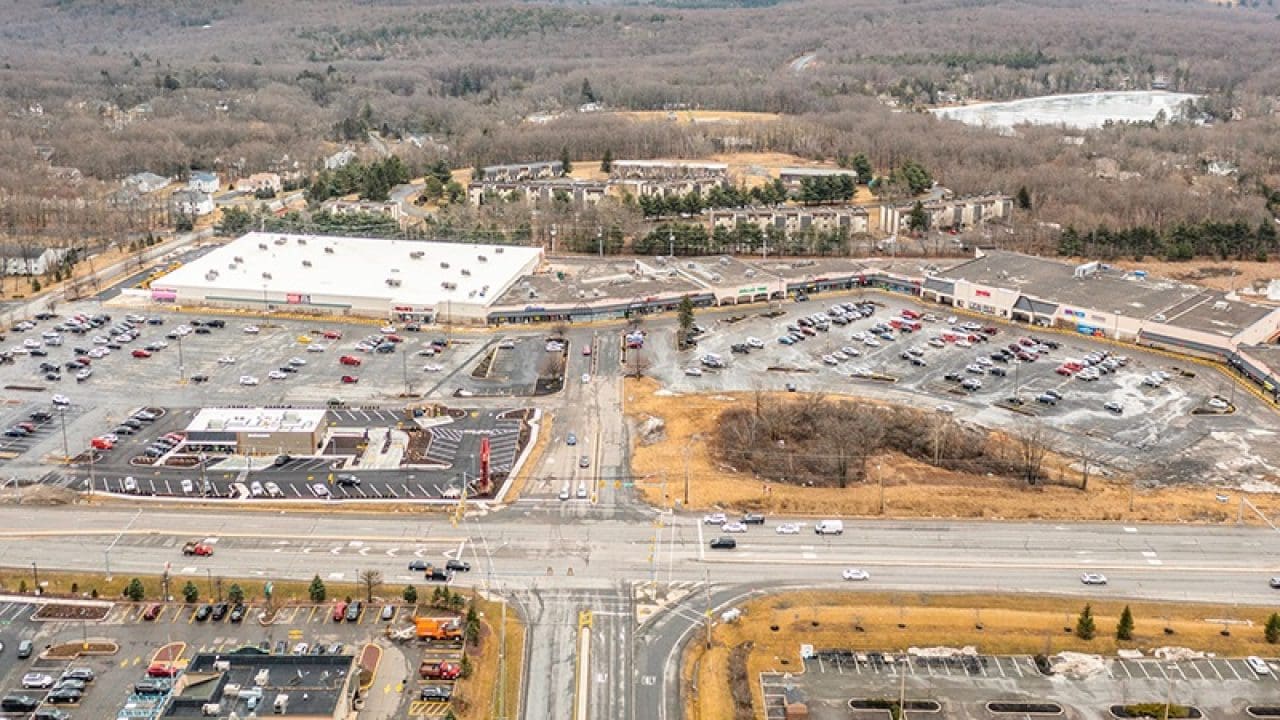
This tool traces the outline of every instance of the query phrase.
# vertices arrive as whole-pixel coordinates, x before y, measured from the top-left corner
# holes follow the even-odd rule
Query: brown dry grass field
[[[1060,459],[1051,458],[1045,463],[1050,476],[1070,485],[1046,484],[1030,488],[1019,481],[940,470],[898,454],[883,454],[868,462],[873,482],[846,488],[796,488],[772,483],[766,493],[764,483],[748,474],[719,465],[708,445],[718,413],[736,403],[754,401],[747,393],[672,395],[658,394],[659,384],[650,378],[627,379],[624,392],[628,417],[636,425],[650,415],[665,420],[665,438],[651,445],[635,444],[631,465],[643,498],[655,506],[668,507],[682,499],[687,446],[691,508],[720,508],[804,515],[877,516],[880,505],[879,480],[883,480],[885,515],[893,517],[937,517],[997,519],[1114,520],[1157,522],[1227,522],[1236,519],[1237,505],[1217,501],[1215,487],[1183,487],[1133,492],[1133,512],[1128,511],[1132,486],[1123,479],[1091,477],[1086,491],[1078,489],[1080,477]],[[1268,494],[1250,494],[1249,499],[1269,516],[1280,512],[1280,497]],[[785,392],[770,397],[787,399]]]
[[[1129,603],[1135,619],[1134,641],[1121,643],[1114,639],[1114,629],[1125,602],[1091,602],[1098,635],[1091,641],[1080,640],[1071,633],[1085,600],[1038,596],[1025,597],[905,593],[871,593],[832,591],[802,591],[761,597],[743,604],[744,616],[738,624],[717,624],[712,633],[712,647],[708,650],[703,642],[691,641],[681,669],[686,682],[696,678],[698,693],[685,699],[689,718],[709,720],[733,717],[727,661],[732,648],[749,641],[755,644],[747,660],[748,678],[767,671],[804,672],[797,654],[801,641],[819,647],[893,652],[915,647],[973,645],[983,654],[1052,654],[1066,650],[1111,655],[1119,649],[1149,649],[1170,645],[1233,656],[1274,654],[1275,646],[1266,645],[1261,628],[1273,609],[1224,605]],[[1222,619],[1248,621],[1253,625],[1232,625],[1230,637],[1221,636]],[[759,686],[753,682],[753,703],[759,717],[763,702]]]
[[[724,122],[732,123],[751,122],[771,122],[780,119],[781,115],[777,113],[740,111],[702,110],[681,110],[679,111],[618,111],[611,114],[643,122],[674,122],[682,124]]]

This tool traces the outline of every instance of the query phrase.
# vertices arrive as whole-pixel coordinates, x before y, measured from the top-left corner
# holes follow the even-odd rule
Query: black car
[[[45,411],[35,411],[29,414],[29,420],[36,422],[44,422],[52,419],[52,413]]]
[[[171,331],[165,335],[166,338],[172,340],[178,340],[181,336],[175,331]]]
[[[954,382],[959,382],[963,379],[961,375],[957,373],[952,372],[945,375],[944,379]]]
[[[469,562],[453,559],[449,559],[446,564],[446,569],[450,571],[469,572],[471,568],[471,566]]]
[[[132,426],[122,425],[115,428],[112,432],[118,435],[133,435],[137,432]]]
[[[205,382],[209,380],[209,376],[200,374],[202,375],[195,375],[190,378],[193,383],[201,383]]]
[[[225,327],[226,324],[224,320],[215,319],[213,320],[209,320],[205,322],[205,326],[207,327],[220,329]]]
[[[0,701],[0,710],[7,712],[30,712],[36,709],[40,703],[39,699],[26,695],[11,694],[3,697]]]
[[[450,700],[452,693],[452,687],[447,685],[429,685],[423,687],[420,692],[420,699],[424,701],[446,701]]]
[[[122,350],[122,345],[117,342],[110,342],[105,346],[112,350]]]
[[[63,673],[60,678],[62,680],[79,680],[87,683],[95,681],[96,675],[91,668],[83,667],[78,667],[69,669]]]
[[[206,327],[198,327],[194,329],[195,334],[211,334],[211,330]]]
[[[737,354],[747,354],[750,352],[750,348],[746,344],[738,343],[731,345],[731,352]]]
[[[408,566],[408,570],[413,571],[425,571],[429,564],[426,560],[416,559],[409,562]]]
[[[246,611],[245,605],[241,603],[238,603],[230,610],[229,621],[233,623],[238,623],[242,621]]]
[[[282,655],[287,653],[287,641],[283,640],[279,640],[275,645],[274,650],[274,654]]]
[[[197,609],[194,615],[194,619],[197,621],[204,621],[208,619],[212,613],[212,607],[208,604],[202,604]]]
[[[734,538],[726,537],[718,537],[710,541],[710,549],[732,549],[736,548],[736,541]]]
[[[71,716],[66,712],[57,708],[45,707],[37,710],[33,716],[33,720],[70,720]]]
[[[750,524],[765,525],[765,516],[761,513],[748,512],[744,514],[741,520],[742,524]]]
[[[89,354],[89,350],[84,348],[79,347],[75,347],[73,350],[74,355],[79,356],[85,356]]]
[[[81,691],[67,688],[52,691],[45,696],[45,701],[52,704],[75,704],[79,703],[83,695]]]
[[[157,325],[161,325],[164,323],[164,319],[159,317],[149,317],[146,324],[155,326]]]
[[[278,368],[281,372],[293,374],[298,372],[297,368],[290,365],[286,365]]]
[[[228,603],[220,602],[213,607],[211,614],[211,619],[214,621],[221,621],[226,616],[229,611],[229,607]]]
[[[345,619],[349,622],[355,622],[359,620],[362,609],[362,603],[358,600],[353,600],[347,607],[345,615]]]
[[[350,474],[344,473],[338,475],[336,479],[337,485],[346,487],[347,486],[359,486],[361,483],[361,479],[357,476]]]
[[[44,375],[44,379],[48,381],[58,381],[62,380],[62,376],[60,374],[51,372]]]

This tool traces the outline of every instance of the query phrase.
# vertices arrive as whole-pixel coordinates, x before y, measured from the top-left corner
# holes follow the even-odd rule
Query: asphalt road
[[[360,569],[380,569],[389,584],[418,580],[406,567],[409,560],[459,557],[472,562],[473,572],[456,576],[455,584],[487,587],[514,597],[530,625],[527,696],[525,718],[569,717],[573,709],[579,612],[590,609],[593,619],[588,700],[593,718],[651,717],[653,707],[678,717],[676,649],[699,628],[708,605],[714,609],[743,594],[793,585],[841,587],[840,570],[855,565],[871,572],[872,580],[857,589],[932,592],[962,591],[1071,594],[1085,598],[1117,597],[1255,604],[1274,602],[1277,593],[1266,585],[1270,575],[1280,574],[1280,537],[1271,529],[1159,525],[991,523],[948,521],[850,521],[841,537],[818,537],[805,525],[800,535],[777,535],[773,528],[786,518],[769,518],[769,525],[740,536],[737,551],[708,551],[706,542],[719,532],[696,517],[672,517],[665,531],[599,507],[566,520],[559,504],[548,509],[531,503],[456,526],[437,517],[396,519],[364,514],[272,513],[264,531],[265,515],[214,507],[200,510],[48,507],[35,514],[24,507],[0,507],[0,565],[97,570],[107,565],[116,576],[160,572],[167,561],[175,575],[306,579],[317,573],[336,582],[351,582]],[[635,584],[645,582],[678,584],[695,590],[637,630],[632,606]],[[181,556],[181,543],[197,538],[215,540],[216,554],[205,559]],[[1107,587],[1082,586],[1078,576],[1085,571],[1105,572],[1111,582]]]

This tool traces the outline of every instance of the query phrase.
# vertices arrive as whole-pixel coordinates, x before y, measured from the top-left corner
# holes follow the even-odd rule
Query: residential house
[[[261,193],[270,193],[274,194],[282,192],[283,188],[282,180],[279,174],[272,172],[254,173],[247,177],[238,179],[234,185],[235,190],[246,193],[256,194]]]
[[[174,213],[191,217],[202,217],[213,213],[215,208],[211,195],[200,191],[187,189],[175,192],[170,196],[171,206]]]
[[[197,171],[191,173],[187,186],[188,190],[209,194],[213,194],[219,190],[220,184],[217,174],[209,172]]]
[[[610,175],[612,179],[670,180],[699,179],[728,180],[728,167],[726,163],[703,162],[688,162],[665,160],[621,160],[613,162]]]
[[[822,177],[826,178],[846,175],[854,178],[857,174],[851,169],[837,168],[795,167],[780,168],[779,178],[790,192],[801,189],[802,180]]]
[[[722,188],[727,184],[727,178],[706,177],[706,178],[660,179],[638,179],[610,180],[609,184],[619,196],[625,194],[634,198],[649,197],[677,197],[686,195],[696,190],[701,194],[705,195],[718,186]]]
[[[564,174],[563,165],[559,160],[487,166],[482,168],[482,181],[512,182],[557,178]]]
[[[3,268],[5,275],[39,276],[48,273],[70,253],[70,248],[43,247],[18,243],[0,243],[0,268]]]
[[[576,206],[594,205],[604,198],[609,187],[608,183],[595,181],[577,181],[569,179],[556,179],[525,182],[500,182],[486,181],[469,183],[467,190],[469,203],[476,206],[511,200],[529,205],[546,205],[561,199]]]
[[[400,204],[395,202],[378,202],[359,200],[352,201],[334,198],[325,201],[321,204],[320,210],[334,216],[342,216],[360,214],[368,214],[388,217],[397,221],[401,222],[402,212]]]
[[[984,196],[956,198],[945,197],[923,202],[922,207],[926,216],[926,229],[937,230],[967,230],[992,220],[1001,219],[1006,220],[1012,216],[1013,199],[1005,195],[994,194]],[[908,231],[908,224],[915,202],[894,205],[886,204],[880,207],[880,227],[883,232],[891,234]]]
[[[171,179],[148,172],[144,172],[131,175],[124,179],[123,184],[126,188],[131,188],[142,194],[148,194],[153,193],[168,187],[171,183]]]
[[[709,216],[712,229],[719,227],[730,229],[743,224],[754,225],[765,233],[771,227],[787,236],[810,230],[824,232],[843,230],[850,235],[868,232],[869,213],[865,208],[858,206],[816,206],[812,207],[756,207],[711,211]]]
[[[356,153],[349,149],[344,149],[325,159],[324,164],[326,170],[336,170],[346,166],[358,158]]]

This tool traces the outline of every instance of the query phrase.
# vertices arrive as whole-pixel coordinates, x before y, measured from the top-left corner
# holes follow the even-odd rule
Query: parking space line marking
[[[1023,674],[1019,665],[1018,659],[1015,655],[1011,660],[1013,667],[1019,677],[1023,677]]]
[[[1194,669],[1201,680],[1205,679],[1205,678],[1202,672],[1199,668],[1198,663],[1194,662],[1194,661],[1188,664]]]
[[[1237,679],[1243,679],[1230,660],[1226,660],[1227,667],[1230,669]]]
[[[1208,666],[1212,669],[1217,676],[1220,681],[1225,679],[1220,671],[1215,664],[1211,658],[1207,662]]]

